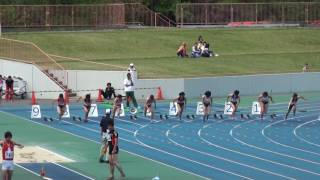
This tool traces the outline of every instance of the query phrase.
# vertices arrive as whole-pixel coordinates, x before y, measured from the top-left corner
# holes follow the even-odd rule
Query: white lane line
[[[284,147],[292,149],[306,153],[307,153],[315,155],[320,156],[320,153],[319,153],[312,151],[304,149],[299,148],[285,144],[281,143],[277,141],[272,138],[268,137],[265,133],[266,130],[271,127],[277,124],[287,121],[287,120],[280,120],[282,121],[278,121],[270,124],[266,126],[261,130],[261,134],[267,139],[273,143]],[[309,114],[305,116],[300,116],[300,118],[303,117],[305,117],[313,115],[319,115],[317,114]],[[316,111],[320,111],[318,110],[313,110]],[[289,121],[290,121],[290,117],[288,120]],[[312,112],[314,111],[309,111]]]
[[[97,144],[102,144],[98,141],[96,141],[79,135],[66,131],[56,128],[50,126],[37,122],[31,120],[20,116],[3,111],[0,110],[0,112],[8,115],[11,116],[15,117],[19,119],[25,120],[32,123],[45,127],[67,134],[77,137],[81,139],[96,143]],[[125,152],[138,157],[154,162],[168,167],[188,174],[196,176],[203,179],[210,180],[209,178],[208,178],[192,172],[178,168],[168,164],[155,160],[141,155],[128,151],[121,149],[121,151]],[[142,146],[139,143],[135,142],[132,143]],[[128,140],[124,140],[131,143],[133,142],[129,140]]]
[[[234,130],[242,125],[241,124],[234,126],[229,132],[230,136],[235,140],[241,144],[245,145],[252,148],[267,152],[290,158],[306,162],[311,162],[309,163],[317,164],[317,162],[315,162],[308,160],[300,158],[285,154],[273,151],[255,146],[251,144],[249,144],[233,136],[233,130]],[[315,172],[291,166],[289,166],[297,170],[308,173],[315,175],[320,176],[320,174]],[[243,124],[249,123],[254,121],[256,120],[253,120],[242,123]]]
[[[86,178],[92,180],[96,180],[90,177],[80,173],[80,172],[73,170],[60,164],[53,162],[49,162],[55,165],[65,169],[69,171],[79,175]]]
[[[248,168],[255,169],[253,170],[264,172],[264,173],[273,175],[281,177],[286,179],[295,180],[295,178],[294,178],[280,174],[270,171],[251,166],[247,164],[246,164],[236,161],[225,158],[201,151],[197,150],[193,148],[188,147],[179,143],[178,143],[169,137],[170,131],[181,125],[175,125],[170,128],[172,129],[167,130],[166,135],[169,140],[170,141],[176,145],[194,152],[202,154],[206,156],[214,157],[214,158],[229,162],[230,163],[232,163],[237,164]]]
[[[302,137],[297,134],[297,130],[302,127],[308,124],[316,121],[320,121],[320,117],[318,117],[318,119],[306,122],[301,124],[295,128],[293,132],[296,137],[301,140],[309,144],[313,145],[317,147],[320,147],[320,144],[314,143],[310,141],[309,141]]]
[[[40,177],[40,174],[33,171],[21,165],[15,163],[16,167],[17,165],[18,167],[23,169],[29,172],[30,173],[35,175],[36,176]],[[53,180],[53,179],[46,177],[42,177],[43,179],[48,180]]]
[[[140,143],[141,145],[157,151],[162,153],[167,154],[174,157],[188,161],[205,167],[219,171],[225,173],[242,178],[250,180],[254,180],[253,179],[236,173],[226,170],[213,166],[203,163],[190,159],[186,157],[182,156],[160,149],[154,147],[146,144],[141,141],[137,138],[136,134],[138,134],[138,131],[148,126],[149,125],[145,125],[145,126],[138,129],[135,134],[136,141]]]

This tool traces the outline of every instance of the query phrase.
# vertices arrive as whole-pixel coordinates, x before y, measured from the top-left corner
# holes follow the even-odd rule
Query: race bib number
[[[203,102],[198,102],[197,104],[196,115],[204,115],[204,107]]]
[[[106,132],[102,134],[102,139],[105,141],[111,141],[111,137],[108,132]]]
[[[89,117],[98,117],[98,109],[97,104],[91,104],[90,110],[88,116]]]
[[[229,115],[231,115],[233,111],[233,106],[232,108],[231,102],[225,102],[224,114]]]
[[[260,115],[261,114],[261,110],[260,103],[255,101],[254,103],[253,101],[252,108],[252,114],[255,115]]]
[[[169,115],[173,116],[177,115],[178,111],[178,106],[176,102],[170,102],[169,113]]]
[[[5,152],[5,159],[13,159],[14,153],[10,148]]]
[[[121,107],[121,109],[117,111],[115,115],[117,116],[124,117],[125,115],[124,106],[122,102]],[[131,113],[131,110],[130,111]]]
[[[70,116],[69,105],[66,105],[65,110],[65,112],[62,117],[65,118],[70,118]]]
[[[32,105],[31,114],[31,119],[37,119],[41,118],[41,114],[40,105]]]

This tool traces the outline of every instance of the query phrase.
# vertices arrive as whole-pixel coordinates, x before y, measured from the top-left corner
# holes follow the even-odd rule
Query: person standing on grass
[[[260,118],[263,119],[264,115],[268,113],[269,102],[271,102],[269,101],[273,102],[273,98],[269,95],[267,91],[263,92],[258,98],[258,101],[260,105],[261,109]]]
[[[2,141],[0,141],[0,145],[2,149],[2,168],[3,180],[10,180],[12,179],[14,164],[13,159],[14,161],[14,147],[16,146],[19,148],[23,148],[24,146],[13,141],[12,140],[12,134],[10,131],[6,131],[4,135],[4,140]]]
[[[14,92],[13,87],[14,81],[11,76],[9,76],[6,81],[6,99],[9,100],[13,100],[13,94]]]
[[[130,73],[127,73],[127,77],[124,81],[124,89],[126,96],[126,107],[129,107],[130,106],[130,102],[128,101],[132,100],[133,103],[135,108],[139,107],[138,106],[134,93],[135,88],[134,87],[134,81],[133,81]]]
[[[211,111],[212,103],[213,99],[211,95],[211,91],[206,91],[202,97],[202,101],[204,109],[203,112],[204,110],[203,122],[204,122],[209,119],[209,115]]]
[[[109,163],[109,160],[105,161],[104,158],[107,152],[108,148],[108,144],[111,140],[111,137],[109,135],[108,124],[114,119],[111,119],[111,111],[110,109],[106,109],[105,116],[101,118],[100,124],[101,140],[102,144],[100,149],[100,153],[99,162],[102,163]]]
[[[120,172],[121,176],[121,178],[125,178],[125,174],[118,160],[118,156],[119,150],[118,141],[119,139],[118,134],[114,127],[114,121],[110,121],[108,125],[109,135],[111,139],[111,141],[108,141],[108,148],[109,158],[110,174],[110,178],[109,176],[108,180],[114,180],[114,173],[116,167],[119,172]]]
[[[299,99],[307,100],[302,96],[300,96],[296,93],[293,93],[292,97],[289,102],[288,111],[287,111],[285,119],[287,119],[289,114],[291,111],[292,109],[293,111],[293,115],[294,117],[296,113],[296,109],[297,107],[296,108]]]
[[[115,99],[115,96],[116,98],[115,90],[111,85],[111,83],[107,83],[107,86],[104,92],[103,93],[104,98],[107,100],[111,100],[113,95]]]
[[[62,93],[60,94],[59,95],[59,96],[57,100],[57,111],[59,119],[60,121],[61,119],[64,114],[66,110],[66,105],[64,97]]]
[[[233,109],[231,116],[233,118],[235,118],[235,114],[238,109],[240,102],[240,92],[239,90],[235,90],[235,91],[227,96],[227,102],[229,102],[230,101],[232,109]]]

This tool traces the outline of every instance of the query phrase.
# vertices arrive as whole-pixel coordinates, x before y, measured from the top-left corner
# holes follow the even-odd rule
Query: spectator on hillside
[[[116,97],[115,90],[111,85],[111,83],[107,83],[107,86],[104,92],[102,93],[105,99],[107,100],[111,100],[113,95],[114,99]]]
[[[131,75],[133,81],[135,82],[137,79],[137,72],[134,64],[132,62],[129,66],[128,71]]]
[[[192,46],[192,50],[191,55],[193,58],[197,58],[201,57],[201,51],[198,47],[198,43],[197,42],[193,44],[195,45]]]
[[[187,57],[188,57],[187,50],[187,45],[184,41],[179,47],[177,51],[177,56],[182,58]]]
[[[202,57],[212,57],[213,55],[213,51],[210,51],[209,48],[209,44],[206,42],[204,42],[202,48]]]
[[[13,100],[13,92],[14,94],[13,87],[14,81],[10,75],[5,82],[6,84],[6,99],[9,100]]]
[[[303,70],[302,68],[303,72],[308,72],[309,70],[309,64],[307,63],[303,66]]]

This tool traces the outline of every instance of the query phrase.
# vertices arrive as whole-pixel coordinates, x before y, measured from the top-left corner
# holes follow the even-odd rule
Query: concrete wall
[[[0,74],[5,76],[9,76],[9,75],[23,78],[27,83],[27,91],[30,92],[33,90],[36,91],[58,91],[62,92],[64,91],[40,70],[35,66],[31,64],[22,63],[13,61],[0,59]],[[53,99],[57,98],[58,94],[58,92],[47,92],[45,93],[36,93],[36,97],[38,98],[49,99]],[[31,95],[29,92],[28,94],[29,98]]]
[[[123,71],[105,71],[73,70],[68,70],[68,87],[70,88],[77,93],[78,96],[83,96],[88,93],[91,93],[92,97],[97,97],[98,93],[97,89],[101,88],[105,89],[107,82],[113,83],[112,84],[112,86],[117,89],[121,89],[123,88],[123,81],[126,76],[127,72]],[[117,91],[117,93],[123,93],[122,89],[122,91]],[[89,90],[91,91],[86,91]]]
[[[236,89],[240,90],[242,95],[256,95],[264,91],[271,91],[274,93],[286,93],[296,91],[300,92],[315,91],[320,91],[320,73],[313,72],[315,73],[299,73],[277,74],[250,75],[238,76],[212,77],[180,79],[139,79],[136,83],[136,88],[143,88],[136,90],[136,97],[139,99],[144,99],[151,94],[156,94],[156,88],[161,87],[165,98],[170,99],[175,98],[180,91],[185,91],[188,97],[198,97],[203,94],[204,91],[211,90],[215,96],[222,97]],[[111,82],[116,89],[123,89],[123,80],[125,77],[127,72],[123,71],[87,71],[77,70],[75,71],[68,71],[68,77],[69,87],[75,90],[96,90],[90,94],[95,98],[97,95],[96,89],[105,87],[107,82]],[[89,91],[77,93],[82,96]],[[123,90],[116,92],[123,94]]]

